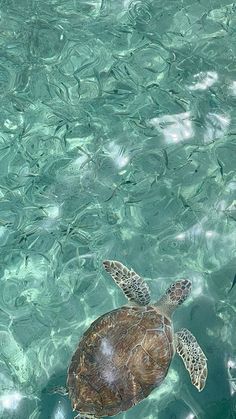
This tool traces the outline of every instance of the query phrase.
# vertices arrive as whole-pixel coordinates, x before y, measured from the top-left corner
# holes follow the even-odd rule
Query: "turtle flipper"
[[[86,413],[80,413],[73,419],[98,419],[97,417],[92,414]]]
[[[177,353],[181,356],[186,368],[189,372],[192,384],[199,390],[197,391],[202,391],[205,385],[206,380],[208,371],[207,368],[207,359],[196,339],[188,329],[182,329],[176,333],[177,341],[176,348]]]
[[[131,301],[144,306],[149,304],[151,299],[150,296],[150,292],[148,287],[144,280],[137,274],[131,269],[131,271],[121,263],[116,261],[105,260],[103,263],[105,269],[112,277],[117,284],[123,291],[127,298]]]
[[[174,283],[167,289],[165,293],[157,303],[157,304],[165,315],[170,316],[176,308],[178,306],[184,302],[188,296],[191,291],[191,283],[188,279],[183,279],[178,281]]]

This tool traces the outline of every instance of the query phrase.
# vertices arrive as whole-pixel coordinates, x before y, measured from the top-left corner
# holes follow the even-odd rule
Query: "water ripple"
[[[169,1],[165,2],[146,0],[76,0],[58,1],[1,1],[0,20],[0,91],[1,101],[0,124],[0,288],[0,417],[43,419],[47,416],[68,418],[72,416],[70,405],[59,403],[61,399],[40,393],[51,385],[64,385],[68,363],[82,333],[100,314],[126,303],[125,298],[104,273],[101,262],[106,258],[119,259],[148,279],[154,302],[172,281],[184,277],[190,278],[194,286],[191,296],[174,318],[175,328],[188,327],[196,335],[209,360],[209,379],[205,391],[196,396],[181,365],[174,361],[164,384],[145,401],[119,417],[124,418],[144,417],[179,418],[233,416],[235,345],[235,286],[229,292],[235,273],[235,231],[236,209],[235,151],[235,115],[236,79],[234,64],[235,50],[235,5],[229,2]]]

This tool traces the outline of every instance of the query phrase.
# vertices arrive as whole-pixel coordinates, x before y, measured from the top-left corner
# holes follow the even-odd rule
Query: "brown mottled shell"
[[[95,321],[84,334],[72,359],[68,372],[67,385],[73,408],[78,411],[91,413],[97,416],[112,416],[131,407],[149,395],[154,388],[160,385],[167,373],[174,351],[172,326],[170,320],[158,312],[157,308],[149,306],[150,307],[123,307],[112,311],[102,316]]]

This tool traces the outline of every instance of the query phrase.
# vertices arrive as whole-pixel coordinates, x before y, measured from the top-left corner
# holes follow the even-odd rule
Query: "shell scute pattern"
[[[68,383],[69,395],[76,410],[89,412],[99,416],[111,416],[128,409],[148,395],[154,388],[160,384],[166,375],[174,352],[173,345],[173,333],[170,321],[162,315],[155,308],[150,307],[123,307],[106,314],[92,324],[83,337],[73,357],[68,373]]]

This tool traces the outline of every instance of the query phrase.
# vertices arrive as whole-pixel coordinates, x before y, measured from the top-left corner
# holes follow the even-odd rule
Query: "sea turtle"
[[[171,285],[164,294],[155,304],[151,304],[150,292],[148,286],[140,276],[119,262],[106,260],[103,264],[105,268],[133,304],[112,310],[96,319],[84,334],[73,356],[68,370],[67,385],[68,393],[73,409],[79,412],[76,419],[93,419],[105,416],[113,416],[132,407],[150,394],[153,389],[159,386],[167,374],[172,359],[176,351],[180,355],[189,373],[193,385],[200,391],[204,388],[207,376],[207,359],[195,338],[186,328],[174,333],[171,319],[171,315],[178,306],[184,302],[191,290],[191,282],[186,279],[179,280]]]

